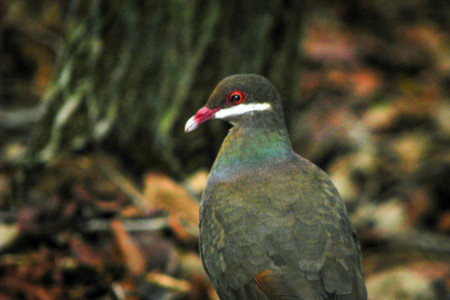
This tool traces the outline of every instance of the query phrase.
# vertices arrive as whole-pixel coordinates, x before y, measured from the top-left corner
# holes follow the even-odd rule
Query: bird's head
[[[230,76],[222,80],[214,90],[210,96],[205,106],[200,109],[197,113],[188,120],[185,126],[185,132],[189,132],[194,130],[201,124],[211,119],[223,119],[237,126],[254,126],[262,122],[263,119],[267,120],[277,118],[283,119],[279,93],[273,84],[263,76],[254,74],[240,74]]]

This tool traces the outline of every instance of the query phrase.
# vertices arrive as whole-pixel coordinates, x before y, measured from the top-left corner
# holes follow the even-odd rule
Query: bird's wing
[[[354,239],[344,205],[337,192],[325,173],[306,160],[299,160],[297,166],[291,162],[285,166],[264,174],[255,174],[246,180],[256,180],[245,186],[233,186],[233,184],[222,184],[214,186],[214,194],[204,197],[212,202],[202,214],[208,224],[203,225],[209,229],[204,235],[201,252],[210,258],[205,264],[208,273],[217,272],[210,277],[216,278],[215,286],[222,298],[226,293],[226,299],[325,299],[334,296],[338,299],[364,299],[365,291],[362,274],[358,244]],[[359,297],[349,295],[363,295]]]
[[[259,286],[274,295],[285,296],[301,296],[305,298],[317,299],[326,298],[333,294],[337,299],[365,299],[365,290],[361,266],[359,243],[351,227],[344,204],[334,186],[325,173],[307,160],[299,158],[295,167],[290,169],[293,163],[281,170],[279,175],[272,179],[269,183],[273,191],[271,197],[272,211],[276,211],[276,217],[283,226],[272,225],[266,237],[269,244],[269,248],[273,248],[273,255],[269,254],[271,261],[267,269],[260,272],[254,277]],[[276,180],[287,177],[292,180]]]

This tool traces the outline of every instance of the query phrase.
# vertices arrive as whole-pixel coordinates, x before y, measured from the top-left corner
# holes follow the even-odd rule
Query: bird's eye
[[[228,96],[228,101],[230,105],[236,105],[241,103],[245,100],[246,96],[245,94],[240,91],[232,91]]]

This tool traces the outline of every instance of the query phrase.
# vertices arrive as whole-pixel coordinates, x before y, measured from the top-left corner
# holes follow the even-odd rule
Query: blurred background
[[[217,83],[229,74],[258,73],[270,78],[282,95],[286,119],[294,149],[329,173],[346,204],[361,241],[368,293],[371,299],[449,299],[450,277],[450,100],[450,1],[435,0],[395,1],[368,0],[324,1],[177,1],[118,1],[0,0],[0,299],[217,299],[198,258],[198,203],[208,172],[229,126],[221,121],[209,122],[191,134],[184,134],[184,122],[202,106]]]

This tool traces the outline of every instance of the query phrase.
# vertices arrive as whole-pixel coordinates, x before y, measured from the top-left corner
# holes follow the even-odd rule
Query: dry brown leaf
[[[420,132],[409,132],[409,133],[398,135],[393,140],[390,146],[393,151],[392,152],[398,157],[399,161],[398,168],[399,166],[400,171],[404,171],[406,174],[414,172],[420,169],[421,165],[424,160],[429,149],[430,141],[430,137]]]
[[[324,79],[323,79],[321,74],[317,71],[305,70],[302,75],[301,79],[298,84],[299,86],[300,91],[300,95],[301,95],[305,98],[311,97],[315,91],[321,88],[321,85]]]
[[[369,298],[378,299],[435,299],[431,280],[414,270],[405,266],[401,266],[373,274],[366,279],[366,282]]]
[[[331,21],[325,20],[317,20],[317,19],[305,28],[305,32],[301,47],[305,57],[315,61],[349,62],[356,61],[358,54],[358,48],[355,42],[354,42],[350,33],[344,30]]]
[[[353,93],[359,97],[370,97],[380,89],[382,82],[382,77],[380,73],[373,69],[367,68],[363,68],[358,70],[357,70],[351,74],[348,79]]]
[[[185,226],[188,224],[183,224],[182,220],[176,215],[169,215],[168,220],[168,222],[170,227],[178,238],[180,240],[184,242],[185,243],[195,243],[198,239],[197,240],[198,235],[196,231],[193,231],[193,227],[191,226]]]
[[[4,290],[9,292],[12,295],[18,296],[19,295],[24,295],[25,299],[48,300],[58,299],[53,296],[48,290],[41,286],[33,284],[21,278],[16,278],[11,276],[11,277],[2,278],[2,282],[0,282],[0,290]]]
[[[438,222],[438,229],[442,232],[446,233],[450,233],[450,212],[443,212],[440,216]]]
[[[406,206],[400,199],[394,198],[386,202],[380,204],[376,206],[376,209],[373,215],[375,224],[374,229],[380,237],[388,237],[399,238],[407,235],[411,230],[411,226],[408,218]]]
[[[383,104],[375,105],[369,108],[363,115],[361,120],[364,125],[373,130],[384,130],[393,124],[395,119],[399,115],[396,109],[392,103]]]
[[[84,242],[81,238],[77,237],[71,237],[70,242],[70,246],[71,250],[79,261],[83,264],[98,268],[100,268],[104,265],[103,256],[97,252],[89,245]]]
[[[417,226],[420,222],[426,213],[432,209],[433,204],[430,193],[429,191],[422,187],[417,187],[409,193],[409,200],[407,204],[407,208],[408,218],[410,222],[413,226]]]
[[[217,293],[213,287],[211,285],[208,291],[208,293],[209,299],[214,300],[220,300],[220,299]]]
[[[428,54],[432,55],[433,59],[436,64],[437,69],[443,72],[448,72],[450,69],[450,58],[449,60],[450,51],[448,34],[440,30],[437,26],[432,23],[426,23],[420,24],[420,23],[413,26],[406,27],[402,33],[402,37],[406,40],[420,48],[425,49]]]
[[[435,262],[424,259],[425,260],[416,261],[411,264],[411,269],[419,273],[429,279],[433,280],[437,280],[446,278],[450,269],[450,262]]]
[[[120,220],[114,219],[111,225],[113,232],[114,239],[117,247],[122,256],[124,263],[131,274],[135,276],[141,275],[145,270],[146,264],[146,260],[140,249],[129,235],[126,230],[123,224]]]
[[[204,169],[201,169],[196,172],[186,179],[185,184],[189,191],[190,191],[196,194],[201,194],[205,188],[208,176],[208,171]]]
[[[145,277],[146,281],[147,281],[152,284],[154,284],[163,288],[171,291],[184,293],[188,293],[191,291],[192,287],[189,281],[178,279],[165,274],[160,273],[156,272],[149,272]]]
[[[170,215],[177,216],[193,225],[197,226],[199,219],[199,204],[188,193],[184,187],[178,184],[164,174],[156,172],[153,172],[146,175],[144,180],[145,188],[143,193],[146,203],[145,203],[148,210],[166,210]]]

